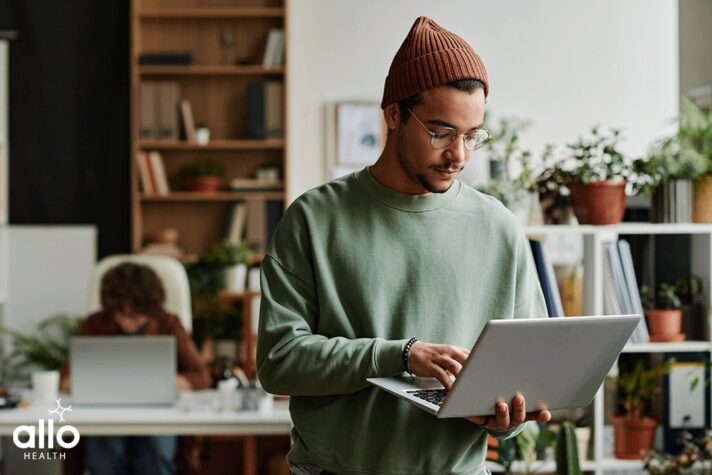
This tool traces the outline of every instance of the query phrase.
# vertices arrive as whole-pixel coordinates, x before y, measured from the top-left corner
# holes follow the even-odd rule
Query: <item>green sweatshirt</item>
[[[456,181],[446,193],[415,196],[398,193],[380,184],[367,168],[304,193],[287,209],[275,232],[262,265],[262,296],[257,353],[258,375],[266,391],[291,396],[290,411],[294,425],[292,446],[288,458],[291,463],[316,465],[336,474],[480,474],[485,456],[487,431],[464,419],[439,419],[367,383],[365,378],[391,376],[403,372],[402,346],[412,335],[425,342],[460,345],[470,350],[488,319],[544,317],[547,313],[527,239],[515,217],[495,199]],[[521,428],[491,435],[506,437],[519,432]]]

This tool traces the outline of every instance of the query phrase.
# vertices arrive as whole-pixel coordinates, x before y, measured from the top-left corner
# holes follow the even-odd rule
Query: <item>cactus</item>
[[[575,432],[575,426],[570,422],[566,421],[562,423],[557,439],[556,450],[556,475],[581,475],[581,470],[579,464],[579,458],[577,446],[577,442]]]

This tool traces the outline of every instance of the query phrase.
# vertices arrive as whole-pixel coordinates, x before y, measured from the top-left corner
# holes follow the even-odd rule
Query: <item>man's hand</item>
[[[512,400],[512,412],[510,417],[509,407],[505,402],[501,401],[497,403],[495,407],[496,411],[496,416],[473,416],[465,418],[474,423],[493,430],[505,430],[512,429],[517,427],[526,421],[535,420],[539,422],[548,422],[551,418],[551,413],[546,409],[528,413],[526,411],[526,404],[524,396],[518,393]]]
[[[457,376],[469,354],[468,350],[462,347],[450,345],[434,344],[418,341],[413,346],[410,352],[409,357],[410,367],[413,374],[419,377],[431,377],[435,378],[449,391],[453,383],[449,376]]]

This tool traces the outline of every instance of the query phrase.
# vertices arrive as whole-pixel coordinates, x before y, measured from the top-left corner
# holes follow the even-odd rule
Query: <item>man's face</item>
[[[485,99],[483,90],[479,89],[471,94],[451,87],[439,87],[421,93],[422,104],[415,106],[412,111],[427,129],[434,132],[444,127],[454,128],[459,136],[453,143],[443,149],[434,149],[431,143],[431,136],[411,113],[406,124],[393,120],[398,162],[407,177],[409,188],[421,193],[431,192],[436,193],[446,192],[469,160],[472,153],[464,147],[462,134],[467,134],[482,126],[485,112]]]

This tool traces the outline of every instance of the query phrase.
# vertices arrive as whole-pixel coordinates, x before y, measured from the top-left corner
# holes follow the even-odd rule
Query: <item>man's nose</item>
[[[460,167],[464,166],[467,160],[469,151],[465,148],[464,143],[464,135],[459,135],[446,149],[445,157],[456,165]]]

